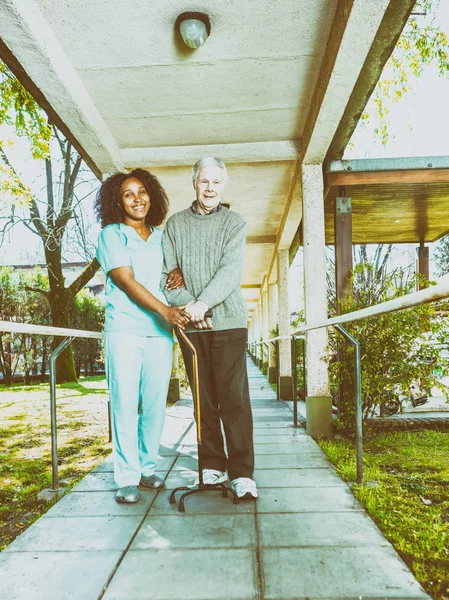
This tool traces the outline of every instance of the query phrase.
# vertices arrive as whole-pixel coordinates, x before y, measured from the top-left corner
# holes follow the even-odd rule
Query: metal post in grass
[[[307,388],[306,367],[306,342],[305,333],[302,337],[303,344],[302,349],[302,355],[303,377],[303,398],[305,402],[307,395]]]
[[[66,337],[57,347],[50,356],[50,399],[51,421],[52,462],[52,492],[59,492],[58,465],[57,438],[56,404],[56,359],[70,344],[74,338],[72,337]]]
[[[280,400],[280,359],[279,355],[280,345],[279,340],[276,340],[276,375],[277,395],[277,400]]]
[[[298,425],[298,417],[297,394],[297,363],[296,340],[296,336],[292,334],[291,339],[291,359],[292,381],[292,389],[293,405],[294,425],[295,429]]]
[[[267,342],[263,341],[262,343],[264,347],[264,348],[266,348],[267,357],[266,355],[267,363],[267,375],[268,377],[268,372],[269,354],[269,345]],[[264,368],[265,356],[263,352],[262,357],[262,372],[264,372],[263,369]]]
[[[360,344],[345,328],[340,325],[334,325],[335,329],[341,333],[350,344],[354,347],[355,353],[355,385],[356,407],[356,449],[357,483],[363,484],[363,427],[362,406],[361,383],[361,361]]]

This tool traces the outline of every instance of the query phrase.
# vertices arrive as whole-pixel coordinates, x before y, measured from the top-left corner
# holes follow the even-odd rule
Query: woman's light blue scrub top
[[[100,232],[96,256],[106,276],[105,296],[106,302],[105,331],[134,334],[140,336],[159,337],[163,336],[173,338],[173,328],[158,313],[141,308],[123,291],[115,284],[109,274],[111,270],[120,267],[131,266],[136,280],[163,303],[167,304],[165,297],[160,287],[160,283],[163,264],[162,239],[162,231],[154,227],[149,239],[145,242],[131,226],[120,223],[107,226]]]

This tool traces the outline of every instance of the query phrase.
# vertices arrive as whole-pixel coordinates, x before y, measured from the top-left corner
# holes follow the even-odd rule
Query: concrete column
[[[268,315],[269,311],[268,302],[268,294],[267,290],[262,292],[261,298],[262,318],[262,334],[264,339],[269,339],[269,326],[268,322],[269,320]]]
[[[278,310],[279,336],[290,336],[290,317],[288,287],[289,255],[288,250],[279,250],[277,254],[278,288]],[[284,400],[292,400],[292,394],[291,350],[291,344],[290,339],[280,341],[279,347],[280,391],[280,398]]]
[[[353,294],[350,285],[353,267],[352,254],[352,199],[349,197],[336,197],[335,202],[334,228],[335,236],[335,271],[336,287],[337,313],[340,314],[340,301],[345,301]]]
[[[304,262],[305,304],[306,324],[311,325],[326,320],[328,316],[327,311],[325,244],[323,186],[322,164],[302,165],[303,221]],[[326,329],[319,329],[307,333],[306,342],[307,395],[306,406],[307,432],[314,438],[331,436],[332,432],[332,401],[330,396],[327,357],[328,334]]]
[[[334,227],[335,247],[335,273],[337,310],[337,314],[341,313],[341,304],[347,302],[352,296],[351,280],[353,267],[352,252],[352,198],[344,196],[338,196],[335,200]],[[347,381],[342,381],[338,387],[336,398],[336,403],[339,413],[342,406],[349,406],[354,396],[354,386]],[[342,360],[347,343],[341,336],[338,336],[337,354],[338,360]],[[341,193],[345,193],[343,189]]]
[[[173,403],[180,399],[180,389],[179,366],[179,354],[180,350],[178,342],[175,342],[173,352],[172,372],[169,386],[168,397],[168,402]]]
[[[260,295],[258,302],[257,315],[258,313],[258,330],[257,341],[259,342],[264,338],[263,329],[263,318],[262,303],[262,299]],[[262,367],[262,363],[263,349],[259,343],[258,349],[258,365],[260,369]]]
[[[265,341],[270,337],[268,327],[268,293],[266,289],[261,294],[262,323],[262,336]],[[262,356],[262,365],[264,374],[268,374],[268,357],[267,348],[264,344],[261,348]]]
[[[276,288],[275,284],[268,284],[268,323],[269,335],[271,338],[276,327],[277,319],[277,305]],[[275,351],[275,344],[270,343],[268,374],[269,383],[276,383],[277,377]]]
[[[420,247],[416,249],[417,257],[416,272],[424,276],[426,280],[429,280],[429,248],[424,245],[424,242],[420,242]],[[422,289],[429,286],[421,284],[417,280],[417,290]]]

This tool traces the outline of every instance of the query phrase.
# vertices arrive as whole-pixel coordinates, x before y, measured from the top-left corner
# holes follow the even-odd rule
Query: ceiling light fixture
[[[197,12],[185,12],[178,16],[176,23],[177,26],[184,42],[189,48],[196,49],[205,43],[210,34],[211,29],[209,17],[206,14]]]

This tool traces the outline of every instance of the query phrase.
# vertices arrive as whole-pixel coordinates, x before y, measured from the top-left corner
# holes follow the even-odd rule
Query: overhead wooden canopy
[[[335,197],[340,196],[352,197],[353,231],[353,244],[376,243],[407,243],[434,242],[449,232],[449,157],[420,157],[418,158],[384,159],[369,159],[338,161],[331,161],[328,165],[326,171],[327,192],[325,200],[326,226],[326,244],[334,244],[334,217]]]

